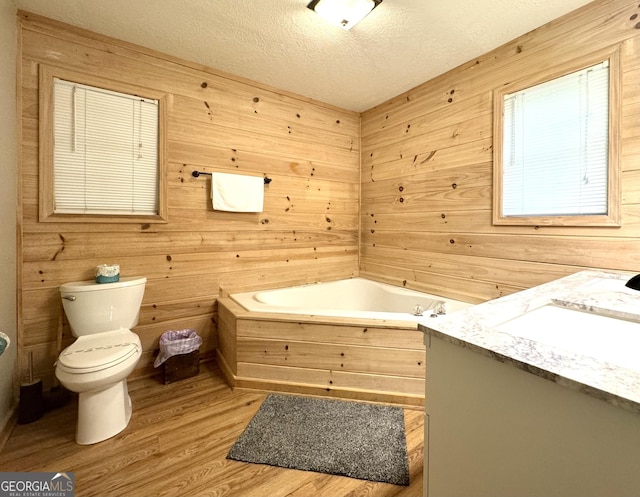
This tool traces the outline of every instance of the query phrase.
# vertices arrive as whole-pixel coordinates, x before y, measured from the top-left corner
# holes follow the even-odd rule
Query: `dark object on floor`
[[[33,372],[33,353],[30,351],[28,365],[29,377],[29,381],[25,383],[21,384],[19,396],[18,415],[17,424],[26,424],[36,421],[41,418],[44,413],[43,384],[41,379],[34,379]]]
[[[196,350],[186,354],[180,354],[169,357],[163,364],[164,370],[164,383],[167,384],[194,376],[199,374],[199,351]]]
[[[28,383],[22,384],[20,387],[17,424],[25,424],[33,422],[41,418],[44,413],[43,386],[42,381],[38,379]]]
[[[245,430],[228,453],[227,458],[246,462],[347,476],[359,479],[403,485],[409,485],[409,474],[403,410],[397,407],[337,400],[273,394],[268,396]]]

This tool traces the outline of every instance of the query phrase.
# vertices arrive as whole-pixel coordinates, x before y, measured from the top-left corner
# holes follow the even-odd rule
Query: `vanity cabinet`
[[[535,374],[504,362],[499,355],[483,354],[469,348],[465,344],[436,333],[432,334],[424,328],[427,354],[426,389],[424,492],[427,497],[463,496],[468,497],[573,496],[578,497],[601,496],[623,497],[640,495],[640,414],[597,398],[597,393],[588,394],[567,387],[552,372],[548,378],[538,369]]]

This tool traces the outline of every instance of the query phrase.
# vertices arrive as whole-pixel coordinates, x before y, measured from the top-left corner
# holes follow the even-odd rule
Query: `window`
[[[525,81],[507,86],[494,92],[496,123],[494,134],[494,224],[533,225],[588,225],[619,226],[620,207],[619,176],[617,160],[617,125],[614,116],[618,116],[617,53],[613,52],[607,57],[578,68],[565,69],[559,76],[536,82]]]
[[[88,84],[84,75],[59,74],[64,71],[43,67],[41,93],[41,130],[46,130],[41,136],[41,221],[134,221],[163,221],[163,200],[161,180],[163,140],[161,130],[162,99],[143,95],[145,91],[116,84]]]

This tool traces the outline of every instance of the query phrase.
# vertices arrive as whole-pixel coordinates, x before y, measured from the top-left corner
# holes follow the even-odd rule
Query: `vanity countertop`
[[[568,345],[547,340],[539,341],[533,336],[526,338],[510,331],[504,324],[546,306],[586,313],[597,319],[601,316],[624,321],[625,326],[637,326],[640,345],[640,291],[628,289],[623,285],[634,273],[587,270],[542,285],[468,308],[446,316],[427,317],[417,326],[426,334],[425,339],[434,336],[454,344],[471,349],[492,358],[546,379],[593,396],[633,412],[640,414],[640,348],[630,352],[638,357],[634,365],[615,359],[615,345],[608,343],[607,325],[598,327],[596,340],[614,350],[614,357],[603,358],[579,351]],[[570,315],[560,326],[572,327],[572,320]],[[629,347],[620,346],[621,353],[630,354]],[[581,313],[580,318],[589,319]],[[595,341],[591,332],[591,341]]]

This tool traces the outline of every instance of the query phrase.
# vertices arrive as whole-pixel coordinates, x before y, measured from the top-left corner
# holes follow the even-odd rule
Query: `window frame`
[[[621,227],[621,178],[620,145],[621,83],[620,46],[616,45],[544,71],[543,75],[539,73],[513,82],[507,83],[493,91],[493,204],[492,215],[493,225],[534,226],[588,226]],[[503,216],[503,172],[504,96],[550,81],[605,61],[609,62],[609,118],[608,141],[607,202],[607,213],[596,215],[518,216]]]
[[[41,64],[39,70],[39,222],[112,223],[168,223],[167,190],[167,162],[166,158],[167,134],[167,94],[162,92],[67,69]],[[117,92],[158,100],[158,213],[154,215],[55,213],[54,183],[54,78],[61,79]]]

